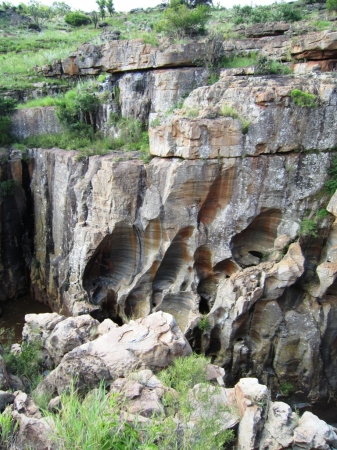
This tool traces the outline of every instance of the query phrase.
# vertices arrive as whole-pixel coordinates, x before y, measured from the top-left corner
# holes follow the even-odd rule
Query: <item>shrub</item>
[[[77,27],[88,24],[91,22],[90,18],[83,14],[77,11],[73,11],[75,12],[70,12],[66,15],[64,19],[66,23],[72,26]]]
[[[316,95],[305,92],[302,91],[298,89],[295,89],[291,91],[290,96],[296,105],[297,105],[302,108],[314,108],[318,106],[318,102],[317,97]]]
[[[303,219],[301,222],[299,232],[299,236],[308,237],[317,237],[317,225],[315,221],[313,220],[307,219]]]
[[[319,221],[324,219],[329,214],[327,210],[323,208],[321,209],[319,209],[316,214],[316,219]]]
[[[243,134],[247,134],[249,129],[250,124],[250,120],[248,119],[242,118],[239,114],[236,109],[232,108],[230,105],[224,104],[221,108],[221,115],[225,117],[232,117],[233,119],[237,119],[241,121],[242,127],[242,132]]]
[[[198,324],[198,328],[202,331],[206,331],[210,329],[210,326],[207,315],[203,315],[200,319],[199,323]]]
[[[204,411],[209,411],[212,407],[209,401],[212,386],[207,381],[207,373],[206,369],[209,361],[203,356],[193,354],[190,356],[175,359],[172,365],[158,374],[158,376],[165,385],[174,389],[178,392],[178,399],[169,392],[164,395],[164,403],[169,414],[173,419],[176,408],[178,411],[177,417],[182,425],[183,434],[180,438],[180,446],[177,447],[177,442],[176,433],[171,436],[165,436],[168,444],[158,447],[160,448],[184,448],[220,449],[235,438],[232,430],[226,430],[220,433],[218,432],[221,425],[220,419],[216,419],[213,415],[212,420],[208,421],[201,418],[195,421],[195,427],[189,427],[190,420],[195,408],[195,399],[200,406],[201,404]],[[190,390],[197,384],[201,384],[200,389],[195,391],[193,396],[190,395]]]
[[[337,156],[335,156],[332,161],[331,165],[327,172],[330,177],[326,182],[325,185],[325,190],[331,195],[333,195],[337,189]]]
[[[237,119],[239,118],[239,114],[238,114],[237,110],[230,106],[231,105],[224,104],[221,108],[221,115],[225,117],[231,117],[235,119]]]
[[[7,145],[12,142],[12,138],[10,133],[11,129],[11,123],[10,116],[16,107],[16,103],[13,99],[9,98],[0,97],[0,145]]]
[[[258,58],[255,70],[256,75],[257,74],[284,74],[282,75],[290,74],[291,72],[290,68],[276,60],[270,59],[264,56],[262,56]]]
[[[39,364],[40,350],[36,344],[28,344],[24,342],[22,345],[22,351],[18,354],[14,354],[10,352],[6,352],[3,357],[11,373],[15,375],[21,376],[25,376],[29,380],[31,384],[31,388],[33,388],[39,383],[42,370]]]
[[[8,180],[0,182],[0,193],[2,197],[10,196],[14,195],[14,189],[16,185],[16,183],[14,180],[10,179],[11,180]]]
[[[12,138],[10,133],[11,129],[11,121],[9,117],[0,117],[0,145],[8,145],[12,142]]]
[[[294,386],[289,382],[283,382],[280,386],[280,390],[282,394],[283,395],[287,397],[294,391]]]
[[[159,32],[163,31],[169,34],[176,34],[191,35],[202,34],[205,30],[205,26],[210,16],[209,8],[203,5],[201,5],[191,10],[184,4],[180,4],[176,6],[172,6],[164,11],[163,18],[156,26],[156,30]]]

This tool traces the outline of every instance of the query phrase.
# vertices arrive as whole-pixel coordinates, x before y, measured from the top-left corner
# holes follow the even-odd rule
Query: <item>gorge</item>
[[[225,369],[224,381],[227,388],[241,389],[242,379],[255,378],[269,389],[274,400],[287,398],[294,408],[319,410],[328,405],[334,416],[337,391],[337,194],[326,188],[336,169],[337,127],[337,79],[334,70],[337,58],[337,31],[309,32],[295,38],[284,34],[284,28],[280,35],[246,37],[236,41],[223,41],[221,56],[242,55],[255,51],[269,58],[277,58],[291,68],[292,74],[263,74],[253,67],[221,69],[218,81],[208,86],[210,68],[199,64],[206,58],[210,43],[201,39],[178,44],[164,42],[157,48],[138,39],[129,41],[111,40],[99,45],[85,44],[67,58],[36,69],[44,77],[82,78],[108,74],[101,86],[107,97],[98,110],[95,125],[102,134],[114,133],[109,117],[117,112],[123,117],[134,117],[149,127],[151,161],[140,160],[138,151],[116,151],[84,158],[75,150],[28,148],[25,155],[14,147],[0,150],[0,187],[12,180],[10,191],[1,195],[0,300],[12,301],[28,291],[32,298],[49,306],[54,313],[75,319],[88,316],[100,322],[110,319],[119,327],[108,332],[117,334],[137,324],[172,315],[182,333],[179,342],[210,358],[211,363]],[[17,110],[12,117],[12,131],[18,139],[34,135],[59,133],[62,129],[53,106]],[[58,367],[41,382],[41,389],[49,384],[61,390],[55,377],[65,378],[72,363],[81,376],[81,369],[73,363],[97,347],[83,343],[56,357]],[[322,446],[259,446],[256,433],[256,443],[241,443],[237,448],[335,448],[333,443]],[[309,106],[295,101],[294,91],[310,94],[313,103]],[[111,376],[112,366],[104,360],[104,378]],[[285,385],[291,390],[289,396],[284,393]],[[293,61],[285,63],[289,52]]]

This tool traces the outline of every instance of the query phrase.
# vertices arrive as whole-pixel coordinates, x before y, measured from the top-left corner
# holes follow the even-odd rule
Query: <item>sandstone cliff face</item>
[[[119,323],[160,310],[173,314],[181,327],[199,347],[229,369],[233,380],[245,373],[256,373],[277,383],[284,375],[312,396],[326,394],[326,370],[334,371],[329,347],[336,334],[328,325],[336,314],[333,297],[321,293],[319,302],[306,292],[313,283],[319,284],[315,277],[302,280],[305,264],[314,272],[319,262],[329,220],[322,223],[319,238],[292,244],[286,252],[286,245],[297,236],[300,222],[304,215],[311,214],[322,206],[321,191],[331,159],[330,153],[261,155],[257,157],[186,161],[156,158],[147,166],[139,161],[115,162],[112,156],[92,157],[86,162],[76,160],[76,152],[31,150],[35,162],[32,183],[36,221],[35,230],[35,258],[38,262],[32,270],[31,277],[34,297],[50,302],[53,309],[72,315],[90,312],[100,318],[99,310]],[[201,339],[193,329],[200,313],[210,311],[210,328]]]
[[[173,315],[195,350],[204,352],[226,369],[227,381],[233,383],[243,376],[257,376],[276,392],[285,379],[306,399],[317,401],[337,392],[336,361],[336,231],[336,199],[332,199],[327,209],[332,213],[318,222],[317,236],[301,236],[301,220],[316,220],[317,211],[327,206],[329,199],[323,188],[337,142],[335,123],[337,98],[334,78],[327,74],[309,77],[250,77],[242,72],[224,71],[218,83],[206,87],[207,71],[198,67],[164,68],[194,64],[196,56],[202,56],[203,43],[155,49],[139,41],[129,43],[111,42],[102,47],[85,46],[58,67],[44,68],[45,75],[93,74],[103,70],[113,73],[112,81],[119,89],[119,103],[123,116],[133,116],[150,123],[151,162],[147,165],[138,160],[121,161],[113,154],[80,160],[76,151],[31,149],[29,171],[34,221],[31,231],[34,237],[33,253],[29,256],[30,286],[34,298],[49,303],[54,310],[66,315],[90,314],[97,319],[108,317],[120,324],[160,311]],[[328,33],[316,35],[316,45],[301,42],[292,52],[301,56],[305,48],[324,57],[334,56],[333,38]],[[290,99],[293,88],[317,95],[317,108],[301,108]],[[286,52],[286,36],[239,41],[242,54],[253,46],[279,39],[281,44],[270,47],[275,51]],[[183,108],[170,115],[166,112],[191,90]],[[236,109],[239,118],[221,116],[223,105]],[[101,129],[107,126],[108,110],[116,105],[116,100],[102,112]],[[201,329],[197,326],[202,314],[208,314],[207,325]],[[160,119],[161,124],[155,127],[152,119]]]

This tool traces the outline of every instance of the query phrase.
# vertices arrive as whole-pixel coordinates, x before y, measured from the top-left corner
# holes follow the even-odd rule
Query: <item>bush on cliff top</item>
[[[170,6],[164,13],[163,18],[156,26],[156,31],[160,32],[163,31],[169,34],[178,35],[193,35],[202,34],[205,30],[205,26],[210,16],[209,8],[204,5],[197,6],[195,9],[190,9],[184,4],[171,0]]]
[[[66,23],[72,26],[77,27],[91,23],[91,19],[85,15],[77,11],[73,12],[71,12],[66,15],[64,19]]]
[[[12,142],[12,138],[10,133],[11,125],[10,116],[14,110],[16,106],[16,102],[12,98],[8,98],[0,97],[0,145],[7,145]]]

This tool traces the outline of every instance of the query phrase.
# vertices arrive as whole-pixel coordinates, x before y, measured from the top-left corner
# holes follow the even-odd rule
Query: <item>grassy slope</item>
[[[65,24],[62,18],[49,20],[40,33],[28,31],[26,27],[11,27],[7,18],[0,18],[0,89],[21,89],[29,87],[33,83],[39,81],[47,81],[43,78],[36,77],[33,67],[52,63],[53,60],[66,57],[84,42],[101,43],[100,37],[101,29],[96,29],[91,25],[75,29]],[[147,31],[154,28],[162,16],[163,12],[150,10],[152,11],[132,14],[117,13],[105,19],[109,24],[111,30],[117,30],[121,32],[121,39],[143,38],[146,42],[156,45],[160,36],[154,31]],[[211,14],[211,18],[208,24],[208,29],[223,34],[226,39],[236,39],[241,37],[233,29],[233,9],[214,9]],[[336,28],[336,23],[328,21],[318,15],[318,11],[305,16],[311,27],[317,30]],[[303,21],[295,26],[304,27]],[[59,80],[47,80],[56,84]]]

